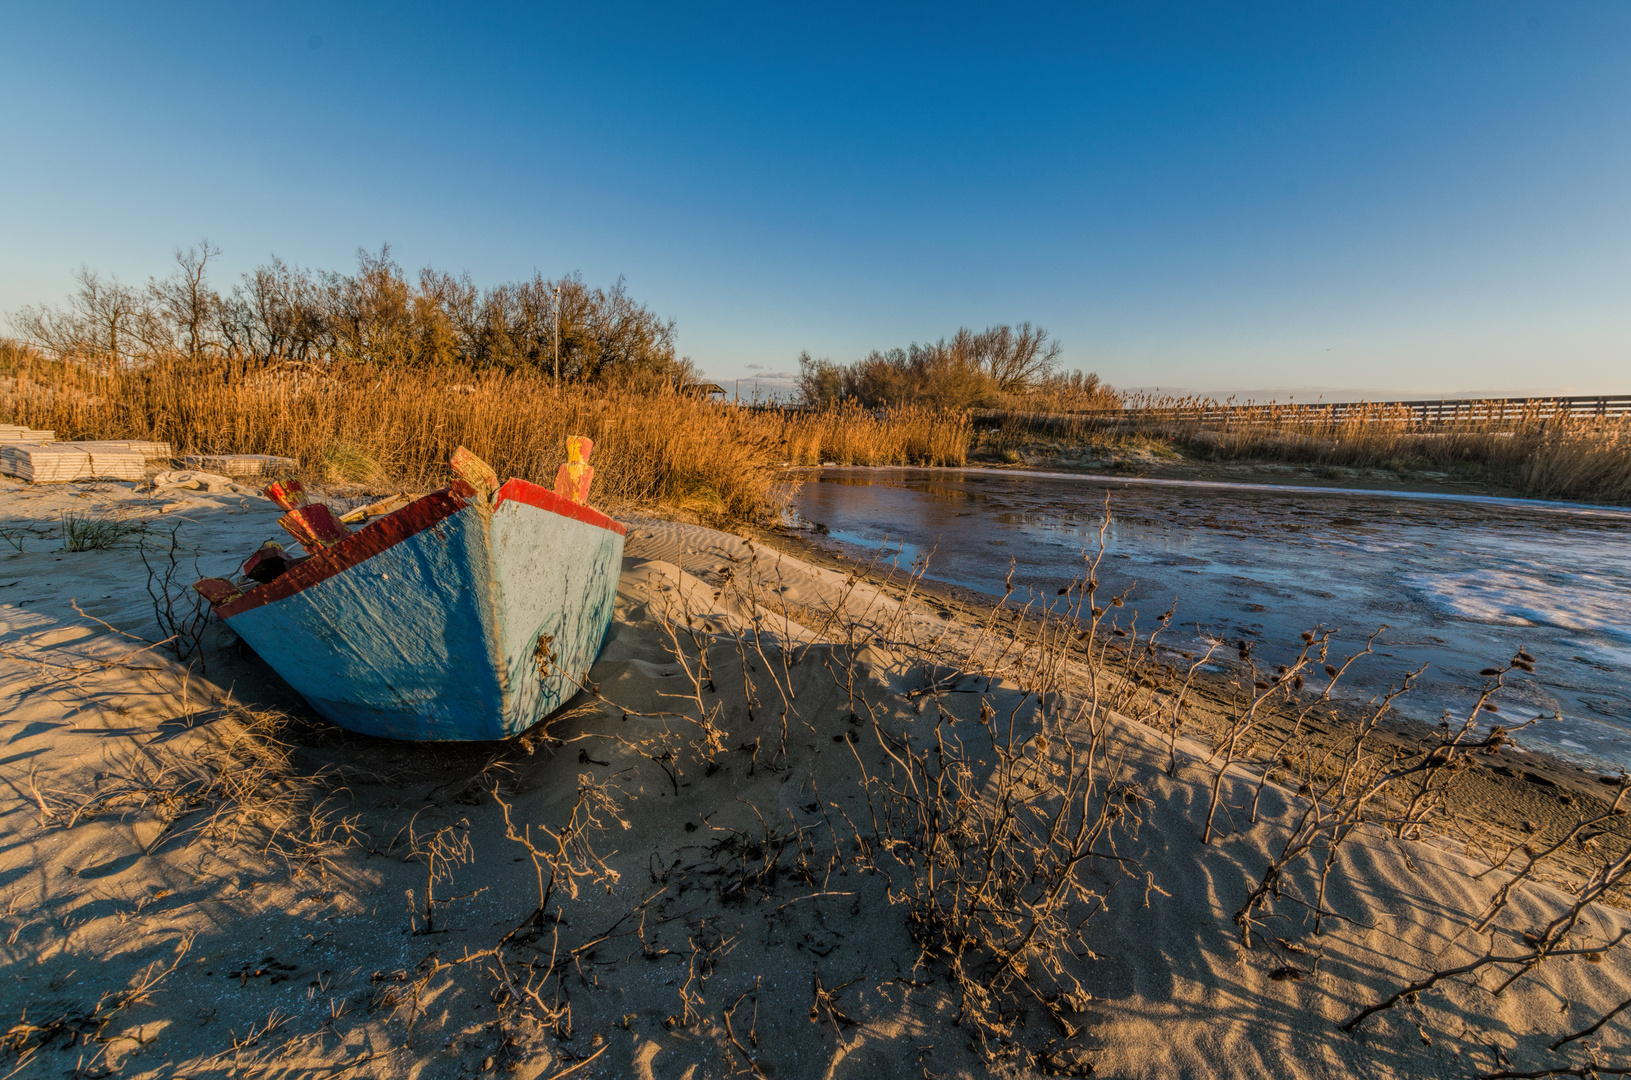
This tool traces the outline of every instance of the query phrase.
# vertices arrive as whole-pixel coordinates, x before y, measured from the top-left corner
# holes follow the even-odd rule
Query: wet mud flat
[[[796,500],[814,546],[862,560],[887,547],[886,561],[903,568],[926,556],[931,578],[988,596],[1001,595],[1011,573],[1019,597],[1050,595],[1077,575],[1097,547],[1105,512],[1111,515],[1098,576],[1145,618],[1176,606],[1168,644],[1187,650],[1230,652],[1244,639],[1264,662],[1280,662],[1306,629],[1337,628],[1337,651],[1357,652],[1380,627],[1374,654],[1357,669],[1349,693],[1379,694],[1406,672],[1424,667],[1413,691],[1396,705],[1404,716],[1428,723],[1463,713],[1476,696],[1480,670],[1524,648],[1539,659],[1534,676],[1514,679],[1504,699],[1514,710],[1548,718],[1525,732],[1519,745],[1595,771],[1631,763],[1631,630],[1619,609],[1631,586],[1631,510],[1417,492],[1398,495],[1349,490],[1113,479],[990,470],[832,469],[809,475]]]
[[[1115,450],[1105,453],[1061,453],[1051,447],[1038,447],[1036,452],[1020,451],[1023,464],[1011,464],[1000,455],[970,455],[970,464],[983,467],[990,466],[1018,474],[1059,472],[1099,477],[1109,480],[1173,480],[1188,483],[1231,482],[1257,485],[1302,486],[1400,492],[1522,498],[1523,492],[1480,470],[1469,475],[1438,470],[1403,467],[1390,468],[1244,460],[1224,461],[1158,454],[1145,450]]]

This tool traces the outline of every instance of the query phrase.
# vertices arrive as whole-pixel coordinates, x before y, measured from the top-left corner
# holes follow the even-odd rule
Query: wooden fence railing
[[[1073,424],[1114,426],[1163,422],[1202,424],[1326,424],[1345,421],[1404,423],[1414,427],[1524,423],[1561,415],[1631,419],[1631,395],[1607,396],[1580,396],[1489,399],[1451,399],[1410,401],[1259,404],[1232,405],[1209,401],[1184,401],[1169,405],[1155,404],[1140,408],[1045,413],[1002,410],[973,410],[973,419],[982,426],[1013,422],[1042,426]]]

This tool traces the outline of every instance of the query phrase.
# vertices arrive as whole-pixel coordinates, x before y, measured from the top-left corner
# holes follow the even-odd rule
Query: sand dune
[[[216,629],[205,634],[202,672],[138,641],[161,637],[138,541],[152,564],[174,536],[187,572],[221,573],[276,530],[272,504],[231,491],[191,491],[183,508],[115,484],[46,491],[3,481],[0,510],[24,549],[0,559],[0,1033],[0,1074],[32,1075],[461,1077],[954,1076],[1068,1074],[1111,1076],[1456,1076],[1585,1060],[1582,1046],[1544,1050],[1631,994],[1625,953],[1554,959],[1498,998],[1471,979],[1452,980],[1345,1033],[1341,1021],[1427,971],[1466,962],[1490,944],[1467,927],[1503,879],[1443,844],[1362,831],[1346,846],[1321,934],[1296,897],[1316,894],[1311,870],[1297,867],[1250,950],[1230,919],[1307,802],[1271,784],[1251,825],[1254,777],[1226,776],[1221,838],[1198,842],[1211,778],[1204,748],[1180,740],[1177,777],[1168,777],[1165,736],[1102,711],[1096,723],[1124,808],[1083,874],[1098,902],[1067,965],[1088,995],[994,1006],[1011,1030],[979,1042],[957,1018],[965,1002],[908,921],[912,876],[887,842],[903,834],[884,785],[903,783],[899,756],[959,739],[984,791],[1000,778],[982,713],[1007,720],[1026,760],[1064,760],[1061,739],[1037,740],[1052,715],[1077,716],[1078,702],[1028,694],[1022,648],[976,678],[950,678],[923,657],[967,657],[982,632],[910,599],[729,534],[640,517],[631,523],[614,627],[585,692],[541,731],[505,745],[415,746],[356,738],[312,720],[273,675]],[[1561,892],[1527,887],[1492,932],[1497,949],[1515,948],[1566,901]],[[48,534],[73,510],[136,528],[111,549],[64,553]],[[1582,922],[1577,940],[1599,942],[1631,926],[1619,909],[1599,909]],[[1599,1032],[1605,1062],[1626,1060],[1625,1024],[1616,1019]]]

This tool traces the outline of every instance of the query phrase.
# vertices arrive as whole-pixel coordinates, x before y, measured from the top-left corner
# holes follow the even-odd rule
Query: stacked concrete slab
[[[54,431],[47,429],[32,429],[25,426],[0,424],[0,444],[11,442],[46,443],[56,440]]]
[[[49,483],[91,479],[144,480],[149,462],[167,462],[173,457],[170,443],[140,440],[89,440],[57,442],[53,431],[14,425],[0,425],[0,474],[39,483]],[[187,469],[236,477],[284,476],[299,469],[297,459],[267,454],[188,455],[182,462]]]
[[[0,473],[35,483],[60,483],[87,479],[144,480],[149,460],[167,460],[172,450],[167,443],[137,440],[105,440],[74,442],[34,441],[0,438]],[[52,432],[32,432],[50,437]]]
[[[186,468],[233,477],[247,477],[276,476],[294,472],[298,469],[298,461],[292,458],[262,454],[222,454],[218,455],[188,455],[181,460]]]
[[[15,443],[0,445],[0,472],[34,483],[57,483],[89,479],[143,480],[146,473],[146,458],[139,453],[126,450],[89,450],[67,443],[37,444]]]

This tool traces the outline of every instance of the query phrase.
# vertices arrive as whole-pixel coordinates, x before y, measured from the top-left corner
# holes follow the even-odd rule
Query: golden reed
[[[0,341],[0,421],[56,430],[59,438],[136,438],[168,441],[178,453],[271,453],[294,457],[308,479],[423,487],[441,480],[450,450],[464,444],[504,474],[548,481],[559,463],[568,433],[595,440],[598,499],[640,505],[688,506],[721,519],[760,520],[774,516],[797,480],[782,469],[789,465],[965,465],[975,442],[1007,445],[1038,437],[1065,443],[1116,436],[1163,440],[1193,457],[1387,468],[1433,469],[1505,485],[1535,497],[1631,503],[1631,420],[1547,414],[1539,407],[1498,420],[1474,419],[1425,428],[1400,410],[1381,405],[1357,408],[1338,418],[1312,423],[1305,407],[1276,406],[1222,419],[1198,419],[1192,402],[1151,402],[1113,417],[1065,413],[1046,422],[1010,420],[997,432],[977,433],[967,413],[912,405],[879,411],[849,404],[800,413],[738,407],[665,387],[563,386],[537,374],[448,368],[384,368],[376,365],[288,366],[256,370],[162,358],[138,366],[49,359],[26,346]]]
[[[594,440],[598,501],[689,507],[722,519],[759,520],[775,515],[794,480],[782,468],[790,464],[963,464],[970,429],[964,416],[913,409],[878,414],[848,407],[807,415],[741,408],[665,387],[623,388],[571,384],[560,388],[537,374],[449,369],[388,369],[369,365],[248,370],[163,358],[138,366],[52,360],[27,347],[0,342],[0,421],[56,430],[58,439],[124,438],[168,441],[177,453],[271,453],[297,458],[309,480],[420,487],[441,483],[450,451],[463,444],[501,473],[547,482],[562,459],[567,434],[584,434]]]

